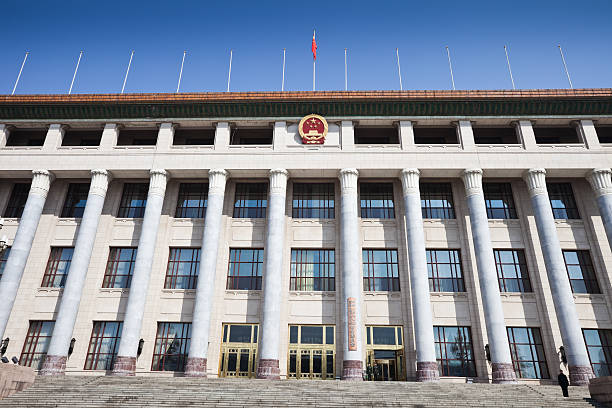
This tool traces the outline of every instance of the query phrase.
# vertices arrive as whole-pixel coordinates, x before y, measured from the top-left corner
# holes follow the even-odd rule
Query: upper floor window
[[[538,144],[558,144],[581,143],[577,131],[576,127],[570,126],[534,126],[533,129],[537,145]]]
[[[235,218],[266,218],[267,198],[267,183],[238,183],[236,187],[233,216]]]
[[[230,145],[273,145],[273,128],[253,128],[243,127],[245,128],[232,127],[231,130]]]
[[[36,370],[40,370],[44,362],[52,335],[55,321],[30,321],[29,327],[23,347],[19,362],[20,365],[34,368]]]
[[[465,287],[462,272],[460,255],[459,250],[449,249],[427,249],[426,252],[430,292],[465,292]]]
[[[208,187],[208,183],[181,183],[179,189],[178,201],[175,216],[177,218],[204,218],[207,205]]]
[[[5,146],[11,147],[18,146],[43,146],[46,137],[47,129],[24,129],[14,128],[9,131],[9,135]]]
[[[156,337],[151,371],[184,371],[190,345],[191,323],[181,323],[159,322]]]
[[[598,139],[600,143],[604,144],[608,144],[612,143],[612,126],[606,125],[608,126],[597,126],[595,127],[597,134]]]
[[[139,146],[156,145],[158,132],[157,129],[121,129],[118,136],[117,141],[117,146]]]
[[[475,144],[480,145],[506,145],[519,144],[519,143],[515,128],[510,126],[490,127],[482,127],[472,126]]]
[[[488,219],[516,219],[517,216],[510,183],[483,183],[483,189]]]
[[[87,201],[90,185],[89,183],[71,183],[69,186],[65,202],[62,210],[61,217],[66,218],[81,218],[83,215]]]
[[[290,290],[299,291],[335,291],[335,251],[332,249],[292,249],[291,254],[291,267]]]
[[[147,183],[125,183],[118,213],[118,218],[143,218],[146,206],[149,184]]]
[[[41,287],[63,288],[65,286],[65,282],[68,275],[74,249],[73,247],[52,247],[51,251],[45,272],[42,282]]]
[[[426,219],[454,219],[455,215],[452,192],[452,188],[450,183],[421,183],[420,186],[422,217]]]
[[[573,293],[582,293],[597,294],[601,293],[597,280],[593,264],[588,250],[564,250],[563,254],[570,283]]]
[[[92,332],[84,366],[84,370],[111,370],[116,357],[121,336],[123,322],[113,321],[95,321],[93,324]]]
[[[293,183],[293,193],[292,218],[312,218],[333,219],[335,216],[335,208],[334,183]]]
[[[111,247],[102,286],[104,288],[130,288],[131,281],[137,253],[137,248],[127,247]]]
[[[549,374],[546,361],[542,339],[539,328],[533,327],[507,327],[507,331],[514,370],[518,378],[545,379],[549,379]]]
[[[612,330],[608,329],[583,329],[583,333],[589,357],[593,371],[596,377],[612,376]]]
[[[195,289],[199,272],[200,258],[200,248],[170,248],[170,252],[164,288],[169,289]]]
[[[454,126],[438,127],[420,127],[416,126],[413,128],[415,144],[423,144],[427,145],[440,144],[446,145],[459,143],[458,139],[457,130]]]
[[[557,219],[579,219],[580,217],[577,207],[572,188],[570,183],[547,183],[547,188],[550,201],[554,218]]]
[[[187,128],[179,128],[175,130],[173,140],[173,145],[179,146],[182,145],[214,145],[215,135],[215,128],[199,128],[195,129]]]
[[[382,127],[360,126],[356,126],[354,129],[354,144],[399,144],[399,132],[397,128],[393,126]]]
[[[3,251],[0,251],[0,279],[1,279],[7,262],[10,251],[10,247],[6,247]]]
[[[363,273],[363,281],[364,291],[400,291],[398,259],[397,250],[393,249],[365,249],[362,251]]]
[[[77,130],[67,129],[64,134],[62,141],[62,146],[99,146],[101,141],[102,134],[102,130]]]
[[[392,183],[360,183],[361,218],[381,218],[386,219],[395,218],[394,208],[393,185]]]
[[[28,196],[31,184],[29,183],[15,183],[13,187],[7,206],[4,212],[4,217],[9,218],[21,218]]]
[[[436,357],[439,364],[439,376],[446,376],[469,377],[476,377],[476,371],[473,353],[473,346],[471,340],[471,332],[470,327],[462,326],[457,327],[449,326],[434,326],[434,330]]]
[[[514,250],[510,249],[506,250],[498,249],[494,249],[494,255],[495,259],[499,285],[501,292],[532,292],[525,256],[523,250]]]
[[[245,249],[230,249],[230,256],[226,290],[261,290],[261,286],[263,265],[263,249]]]

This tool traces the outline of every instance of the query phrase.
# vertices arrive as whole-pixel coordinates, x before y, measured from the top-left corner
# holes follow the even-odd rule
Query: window
[[[178,201],[175,216],[177,218],[204,218],[207,206],[208,184],[206,183],[181,183],[179,189]]]
[[[335,291],[335,251],[332,249],[292,249],[291,254],[291,267],[290,290],[297,291]]]
[[[476,371],[473,354],[473,347],[471,341],[471,332],[469,327],[434,326],[434,330],[436,354],[437,360],[439,364],[439,372],[440,376],[475,377]]]
[[[420,186],[422,217],[426,219],[454,219],[455,215],[452,192],[452,188],[450,183],[421,183]]]
[[[394,210],[393,187],[393,183],[361,183],[360,188],[361,218],[381,218],[386,219],[395,218]]]
[[[191,323],[177,323],[159,322],[158,326],[151,370],[154,371],[184,371],[185,365],[189,351],[190,339]]]
[[[233,217],[236,218],[266,218],[267,196],[267,183],[237,183],[236,188]]]
[[[15,183],[13,187],[8,203],[4,213],[4,217],[9,218],[21,218],[28,196],[31,184],[29,183]]]
[[[492,145],[496,144],[503,145],[511,145],[519,143],[516,132],[514,127],[472,127],[475,144],[480,145]]]
[[[123,247],[111,247],[110,250],[105,274],[102,286],[104,288],[129,288],[130,286],[137,252],[137,248]]]
[[[156,129],[121,129],[119,133],[117,141],[117,146],[139,146],[156,145],[157,141],[157,135],[158,133]]]
[[[51,338],[55,321],[30,321],[29,329],[26,337],[20,358],[19,365],[31,367],[37,370],[41,370]]]
[[[538,144],[558,144],[577,143],[581,143],[576,128],[571,126],[543,127],[534,126],[533,129],[537,145]]]
[[[583,333],[592,368],[596,377],[612,376],[612,330],[608,329],[583,329]]]
[[[548,379],[549,375],[544,352],[544,348],[539,328],[519,327],[507,327],[507,331],[514,370],[518,378]]]
[[[483,183],[483,190],[487,213],[487,217],[490,219],[516,219],[517,216],[510,183]]]
[[[335,365],[335,345],[334,326],[323,326],[289,325],[289,331],[290,333],[288,367],[288,378],[307,379],[334,379]]]
[[[580,217],[574,197],[571,185],[570,183],[547,183],[547,188],[552,209],[553,215],[555,219],[579,219]]]
[[[335,218],[335,199],[334,184],[330,183],[293,183],[293,195],[292,218],[314,218],[331,219]]]
[[[93,322],[93,327],[84,368],[86,370],[111,370],[117,353],[122,330],[122,322],[106,321]]]
[[[563,253],[567,271],[573,293],[580,293],[597,294],[601,293],[597,280],[593,264],[588,250],[564,250]]]
[[[232,127],[231,130],[230,145],[273,145],[273,132],[272,128],[240,128]]]
[[[229,268],[226,288],[229,290],[261,290],[262,273],[263,265],[263,249],[230,249],[230,253]]]
[[[6,247],[3,251],[0,251],[0,278],[1,280],[9,255],[10,251],[10,247]]]
[[[465,287],[462,274],[460,254],[459,250],[449,249],[428,249],[426,252],[430,292],[465,292]]]
[[[74,248],[72,247],[52,247],[50,255],[42,282],[41,287],[63,288],[68,275]]]
[[[363,281],[364,291],[400,291],[398,267],[398,261],[397,250],[393,249],[365,249],[362,251],[363,263]]]
[[[43,146],[46,137],[47,129],[11,129],[5,146],[11,147],[18,146]]]
[[[393,126],[383,127],[362,127],[358,126],[354,128],[354,144],[399,144],[399,132],[397,128]]]
[[[65,133],[62,140],[62,146],[99,146],[101,140],[102,134],[102,130],[72,130],[68,129]]]
[[[60,217],[67,218],[82,218],[87,201],[90,185],[89,183],[71,183],[69,186],[68,191],[62,212]]]
[[[597,134],[600,143],[605,144],[607,144],[612,143],[612,126],[597,126],[595,127]]]
[[[199,272],[200,258],[200,248],[170,248],[170,252],[164,288],[169,289],[195,289]]]
[[[175,130],[173,140],[173,145],[177,146],[184,145],[214,145],[215,135],[215,128],[188,129],[184,128],[179,128]]]
[[[456,127],[413,127],[415,144],[423,144],[427,145],[440,144],[459,144]]]
[[[402,327],[400,326],[366,326],[366,341],[367,345],[398,346],[402,346],[403,342]]]
[[[532,292],[525,256],[523,250],[510,250],[494,249],[494,254],[500,290],[502,292]]]
[[[143,218],[147,201],[149,183],[125,183],[118,213],[118,218]]]

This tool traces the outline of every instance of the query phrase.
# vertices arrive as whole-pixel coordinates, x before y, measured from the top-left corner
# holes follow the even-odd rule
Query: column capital
[[[419,185],[420,171],[415,168],[408,168],[402,170],[400,174],[402,184],[403,188],[403,195],[414,194],[419,194]]]
[[[533,168],[526,171],[523,177],[528,187],[529,193],[531,197],[538,195],[543,194],[547,192],[546,183],[546,170],[543,168]]]
[[[462,177],[464,183],[467,196],[478,194],[483,194],[482,185],[482,176],[483,172],[482,169],[475,168],[463,170]]]
[[[104,169],[94,169],[90,171],[91,175],[91,182],[89,190],[90,194],[95,194],[100,196],[105,197],[109,183],[112,179],[110,172]]]
[[[284,194],[286,190],[287,181],[289,174],[287,170],[279,168],[271,169],[269,173],[270,183],[270,194]]]
[[[598,168],[592,170],[587,176],[587,178],[592,187],[595,192],[597,197],[608,194],[612,194],[612,177],[611,179],[612,171],[610,168]]]
[[[168,172],[163,169],[150,169],[150,176],[149,193],[147,194],[152,194],[157,195],[163,197],[165,194],[166,184],[169,177]]]
[[[221,169],[210,169],[208,173],[209,189],[207,194],[224,194],[225,190],[225,186],[228,174],[227,170]]]
[[[46,198],[47,195],[50,188],[50,184],[54,179],[54,175],[47,170],[39,169],[31,171],[33,175],[31,185],[30,192],[41,196]]]
[[[348,192],[352,190],[357,190],[357,182],[359,174],[358,170],[354,168],[346,168],[339,171],[339,176],[341,187],[343,193]]]

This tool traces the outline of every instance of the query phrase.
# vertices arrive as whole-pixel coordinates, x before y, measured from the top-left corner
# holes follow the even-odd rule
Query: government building
[[[312,92],[48,95],[0,96],[0,337],[0,354],[47,375],[181,376],[236,377],[293,380],[328,379],[379,381],[432,381],[554,384],[561,368],[575,385],[587,385],[591,377],[612,375],[612,89],[577,89],[573,90]]]

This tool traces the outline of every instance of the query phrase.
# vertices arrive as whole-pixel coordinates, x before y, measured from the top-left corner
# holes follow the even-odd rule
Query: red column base
[[[207,377],[207,358],[188,357],[185,368],[185,377]]]
[[[360,360],[344,360],[343,363],[342,376],[342,380],[355,381],[363,381],[363,362]]]
[[[591,366],[573,366],[569,365],[569,375],[570,385],[575,386],[588,386],[590,379],[595,377],[593,372]]]
[[[258,363],[256,378],[261,379],[279,380],[280,376],[279,361],[275,359],[260,359]]]
[[[40,370],[39,375],[46,376],[50,376],[65,375],[66,364],[67,358],[66,356],[46,355],[43,365],[42,369]]]
[[[135,376],[136,362],[136,357],[117,356],[114,363],[113,368],[111,375],[114,376]]]
[[[435,382],[439,381],[439,377],[438,362],[417,362],[417,369],[416,376],[418,382]]]
[[[514,371],[513,365],[510,363],[492,363],[492,383],[497,384],[513,384],[517,383],[516,375]]]

